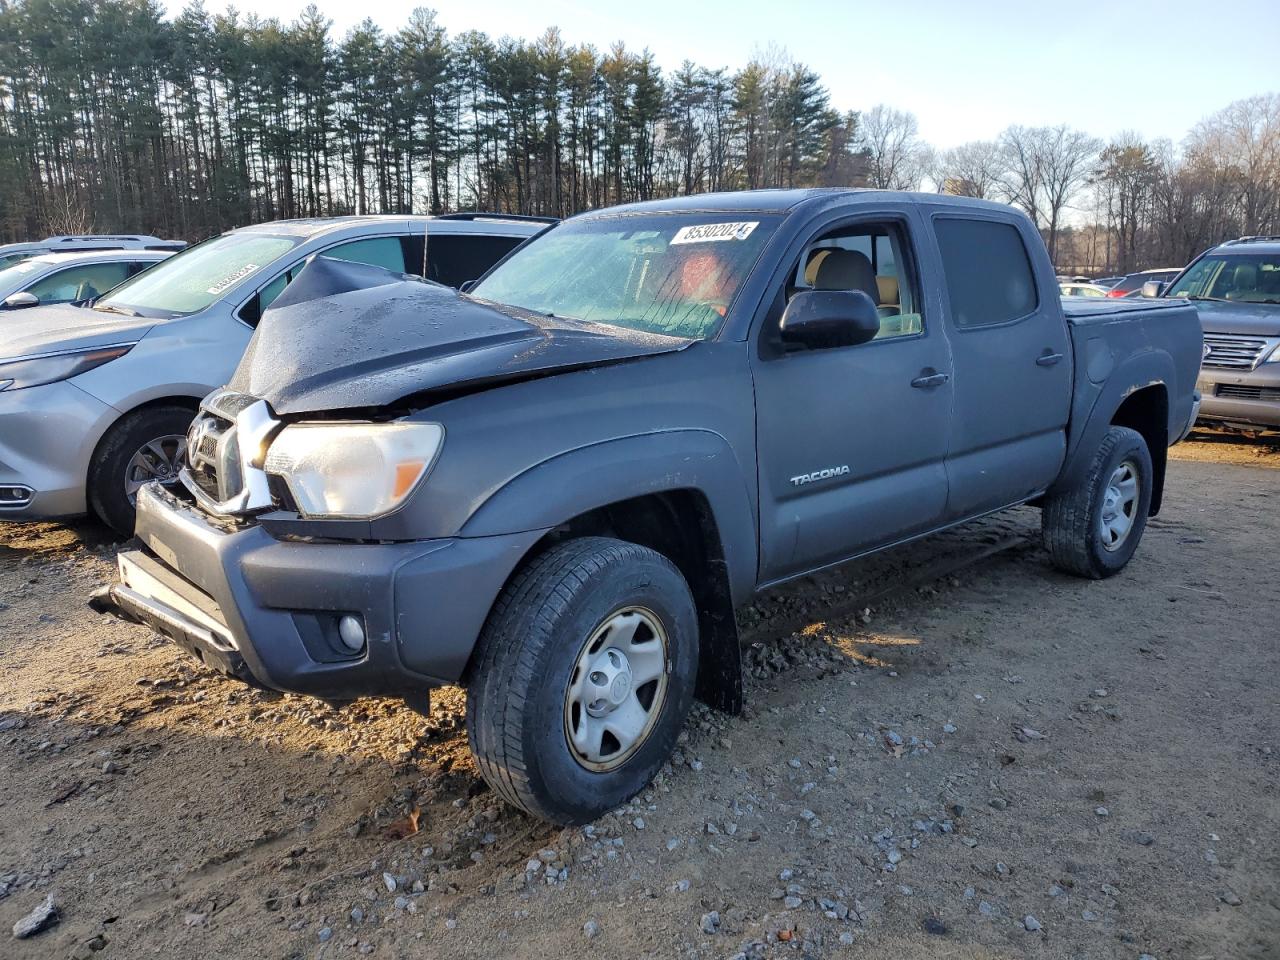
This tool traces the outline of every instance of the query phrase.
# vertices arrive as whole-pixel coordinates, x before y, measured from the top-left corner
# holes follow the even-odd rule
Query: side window
[[[1032,313],[1039,304],[1032,266],[1020,232],[1011,224],[992,221],[939,217],[934,222],[954,323],[961,329],[1005,323]]]
[[[919,291],[906,248],[903,228],[897,223],[858,224],[820,236],[809,245],[801,257],[792,282],[787,291],[788,297],[801,290],[863,290],[877,304],[880,317],[880,330],[875,339],[886,339],[920,334],[924,330]]]
[[[382,267],[397,273],[405,273],[405,259],[400,237],[377,237],[351,241],[318,252],[317,255]],[[302,269],[304,263],[299,263],[269,282],[250,300],[241,309],[238,315],[242,321],[252,326],[258,323],[263,313]]]
[[[523,237],[505,237],[464,234],[443,234],[427,237],[427,279],[456,288],[469,281],[476,280],[503,257],[523,241]],[[416,265],[412,272],[421,273],[421,238],[418,237]]]
[[[129,267],[128,263],[122,262],[78,266],[63,270],[45,278],[28,287],[27,291],[38,297],[43,304],[72,302],[99,296],[125,280]]]
[[[405,260],[402,246],[398,237],[376,237],[357,240],[335,246],[319,253],[322,256],[381,267],[399,274],[406,273]]]

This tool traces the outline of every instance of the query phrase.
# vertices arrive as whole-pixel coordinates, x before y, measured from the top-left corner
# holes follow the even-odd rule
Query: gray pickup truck
[[[216,669],[253,684],[333,700],[393,695],[421,708],[433,686],[466,684],[471,747],[484,778],[508,801],[554,823],[585,822],[636,794],[670,754],[693,697],[734,712],[743,698],[735,609],[763,588],[1020,503],[1040,504],[1049,562],[1070,573],[1098,579],[1121,571],[1161,502],[1167,446],[1183,437],[1195,419],[1202,332],[1193,306],[1179,301],[1099,301],[1063,306],[1043,243],[1026,217],[1005,205],[950,197],[850,190],[727,193],[624,206],[574,217],[514,251],[463,294],[367,266],[317,258],[266,312],[230,385],[207,398],[188,438],[189,463],[179,487],[145,486],[138,497],[137,541],[119,555],[119,581],[94,595],[95,608],[150,626]]]

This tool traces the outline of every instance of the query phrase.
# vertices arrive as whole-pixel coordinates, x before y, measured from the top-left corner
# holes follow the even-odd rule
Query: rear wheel
[[[1152,461],[1144,438],[1136,430],[1113,425],[1104,437],[1086,473],[1074,488],[1050,496],[1045,502],[1042,513],[1042,533],[1051,561],[1057,568],[1076,575],[1096,579],[1112,576],[1122,570],[1135,551],[1145,529],[1152,493]]]
[[[698,658],[697,615],[688,585],[672,563],[651,549],[618,540],[592,537],[567,541],[548,550],[512,579],[501,595],[480,639],[468,686],[467,721],[472,752],[486,781],[509,802],[540,818],[559,824],[588,822],[641,791],[670,755],[692,701]]]
[[[88,501],[93,512],[118,533],[128,536],[133,533],[137,492],[146,482],[175,483],[185,462],[186,432],[195,414],[189,409],[173,404],[142,409],[126,415],[111,428],[99,444],[91,463],[87,480]]]

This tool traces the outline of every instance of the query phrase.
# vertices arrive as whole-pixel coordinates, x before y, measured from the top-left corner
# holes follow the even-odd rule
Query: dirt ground
[[[143,629],[94,617],[83,599],[111,574],[115,543],[92,524],[0,527],[0,958],[33,958],[615,957],[1116,958],[1280,958],[1280,583],[1275,575],[1280,506],[1280,445],[1200,434],[1174,451],[1165,506],[1126,573],[1105,582],[1082,582],[1052,572],[1037,542],[1038,512],[1015,510],[769,594],[742,613],[748,646],[749,710],[737,719],[697,709],[671,767],[635,803],[586,828],[557,831],[501,805],[478,778],[461,729],[462,694],[443,692],[428,721],[393,702],[362,702],[338,711],[302,698],[266,696],[217,677]],[[8,929],[52,893],[61,920],[32,939],[12,940]],[[419,810],[418,832],[402,838],[410,811]]]

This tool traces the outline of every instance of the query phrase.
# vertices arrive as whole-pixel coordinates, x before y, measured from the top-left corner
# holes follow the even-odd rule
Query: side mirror
[[[464,282],[460,285],[459,290],[462,293],[468,293],[475,287],[477,280],[473,279]]]
[[[852,346],[870,341],[879,333],[880,321],[877,305],[868,294],[862,291],[824,290],[802,290],[790,298],[779,325],[783,342],[799,344],[812,349]]]
[[[40,306],[40,298],[31,293],[23,291],[11,295],[3,301],[3,305],[4,309],[21,309]]]
[[[1141,295],[1146,298],[1157,298],[1161,296],[1168,285],[1166,282],[1158,281],[1147,281],[1142,285]]]

